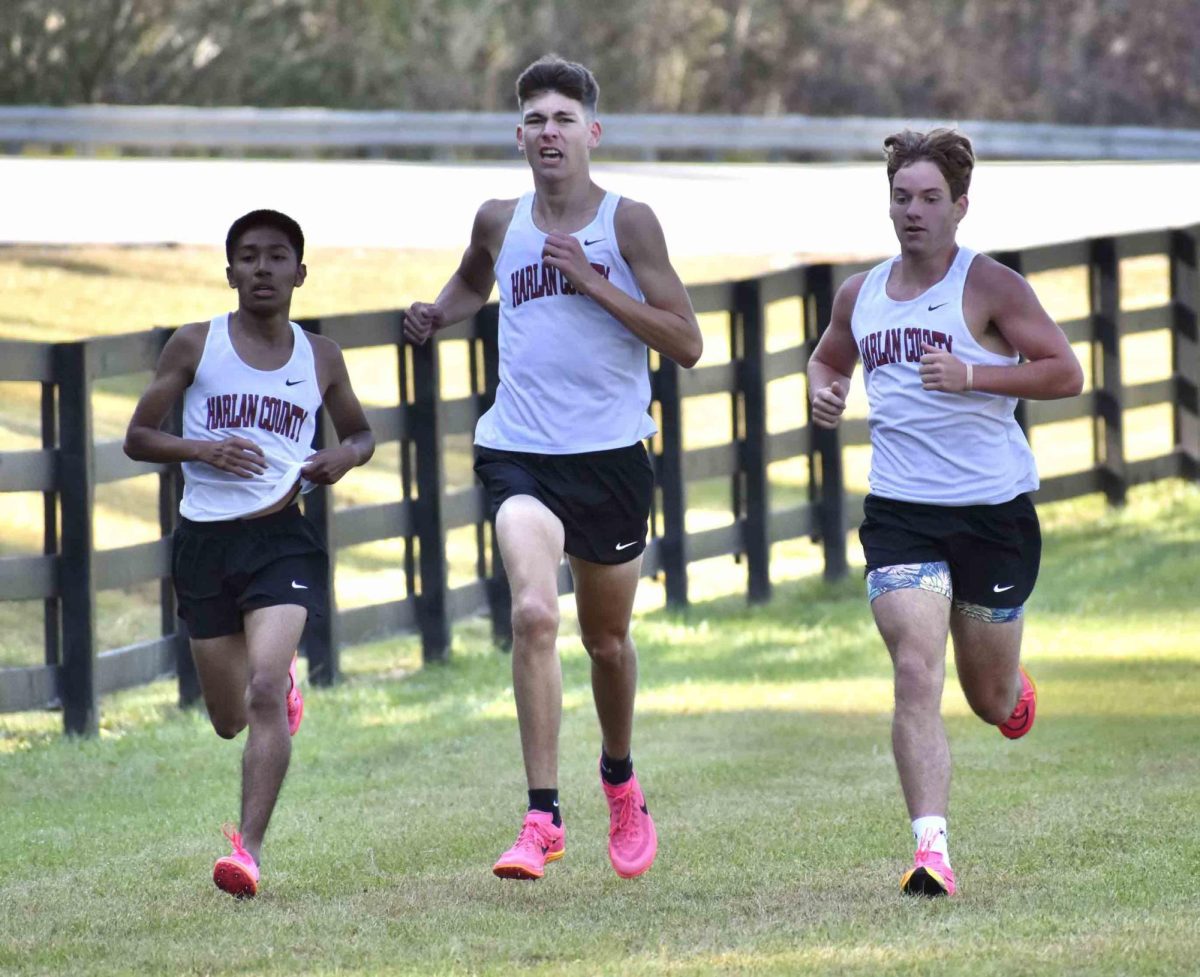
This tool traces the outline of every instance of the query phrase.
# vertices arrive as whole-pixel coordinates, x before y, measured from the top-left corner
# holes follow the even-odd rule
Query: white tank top
[[[532,220],[533,192],[519,199],[494,267],[500,294],[499,341],[499,383],[494,404],[479,421],[475,433],[476,444],[502,450],[549,454],[581,453],[630,446],[657,431],[647,411],[651,396],[646,345],[599,304],[579,294],[557,270],[541,263],[546,236]],[[575,233],[592,265],[621,290],[641,301],[645,298],[619,249],[613,219],[620,197],[607,192],[592,222]]]
[[[213,317],[193,383],[185,390],[182,432],[185,439],[220,441],[233,434],[254,442],[264,451],[267,467],[265,474],[247,479],[200,462],[183,462],[184,490],[179,513],[195,522],[236,519],[260,511],[282,500],[295,486],[305,459],[311,455],[318,408],[322,403],[311,342],[297,323],[290,323],[293,334],[293,354],[279,370],[261,371],[246,364],[232,347],[228,313]],[[309,491],[313,486],[305,481],[302,490]]]
[[[940,505],[998,504],[1038,488],[1039,482],[1033,454],[1013,414],[1018,399],[976,391],[961,393],[924,390],[918,373],[923,342],[947,350],[960,360],[973,365],[1015,365],[1020,359],[985,350],[970,332],[963,315],[963,295],[968,272],[976,253],[961,246],[945,278],[909,302],[890,299],[885,289],[895,257],[876,266],[868,274],[859,293],[850,324],[862,360],[870,410],[869,425],[873,453],[869,479],[871,493],[884,498]]]

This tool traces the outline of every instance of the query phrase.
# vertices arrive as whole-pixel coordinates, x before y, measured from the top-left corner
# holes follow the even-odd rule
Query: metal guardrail
[[[517,113],[355,111],[308,108],[269,109],[91,105],[61,108],[37,106],[0,107],[0,146],[17,153],[27,146],[69,146],[87,152],[110,147],[157,152],[188,150],[242,153],[249,151],[287,151],[300,156],[324,153],[376,153],[427,150],[446,155],[512,149]],[[1200,160],[1200,131],[1133,127],[1100,127],[1017,122],[857,117],[605,114],[603,145],[607,153],[653,159],[663,154],[737,155],[836,158],[878,158],[883,137],[906,127],[925,129],[940,125],[957,125],[970,135],[980,154],[992,158],[1049,159]]]

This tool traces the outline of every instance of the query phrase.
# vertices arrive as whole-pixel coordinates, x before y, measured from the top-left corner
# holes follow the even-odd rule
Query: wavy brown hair
[[[553,54],[548,54],[529,65],[521,74],[516,83],[516,93],[519,107],[523,107],[526,101],[538,94],[553,91],[580,102],[588,114],[594,117],[599,95],[599,87],[590,70],[578,63],[565,60]]]
[[[902,168],[922,160],[929,160],[937,166],[948,183],[952,200],[956,200],[968,191],[975,160],[974,152],[970,140],[960,132],[947,128],[938,128],[925,133],[907,130],[888,136],[884,141],[889,187],[893,184],[895,174]]]

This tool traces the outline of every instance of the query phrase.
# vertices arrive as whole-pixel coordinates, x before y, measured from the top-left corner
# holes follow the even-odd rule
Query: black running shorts
[[[179,616],[186,621],[191,638],[213,638],[243,632],[243,613],[260,608],[281,605],[304,605],[310,617],[323,615],[326,604],[328,557],[315,527],[305,518],[295,504],[275,513],[254,519],[202,522],[181,518],[173,538],[172,567]]]
[[[997,610],[1023,606],[1033,590],[1040,566],[1041,544],[1040,525],[1032,502],[1026,494],[997,505],[942,506],[905,502],[868,495],[864,504],[864,519],[859,534],[866,558],[868,572],[883,567],[905,564],[945,562],[949,565],[954,599]]]
[[[512,452],[476,446],[475,471],[488,493],[492,519],[506,500],[516,495],[529,495],[541,501],[564,525],[564,551],[572,557],[599,564],[622,564],[640,555],[645,549],[653,490],[653,471],[643,442],[605,451],[561,455]]]

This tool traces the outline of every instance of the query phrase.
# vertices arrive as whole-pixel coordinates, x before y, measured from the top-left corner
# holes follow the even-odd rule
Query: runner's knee
[[[620,631],[604,631],[581,635],[586,652],[596,664],[608,667],[614,667],[622,664],[629,651],[628,628]]]
[[[1005,683],[991,686],[983,690],[963,690],[968,702],[974,712],[981,720],[992,725],[998,725],[1007,721],[1013,712],[1013,690]]]
[[[556,604],[538,596],[526,596],[513,601],[512,620],[514,637],[523,642],[553,641],[556,635],[559,622],[559,616]]]
[[[895,696],[897,709],[907,706],[918,706],[923,708],[932,702],[936,703],[939,698],[943,680],[940,662],[934,662],[918,651],[909,650],[902,645],[896,652],[894,667]]]
[[[218,714],[210,714],[210,721],[214,730],[221,739],[234,739],[246,726],[246,718],[244,714],[237,715],[231,714],[226,715]]]
[[[247,697],[248,708],[250,712],[257,712],[281,710],[285,708],[287,689],[287,680],[286,672],[282,680],[275,677],[259,673],[251,676],[249,683]]]

